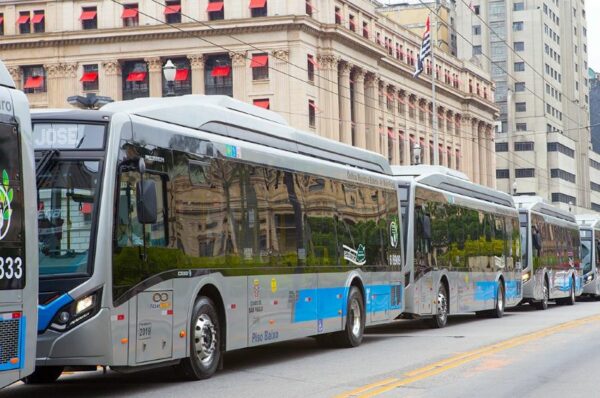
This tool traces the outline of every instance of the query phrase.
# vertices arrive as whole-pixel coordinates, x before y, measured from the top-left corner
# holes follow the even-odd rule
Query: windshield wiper
[[[44,152],[42,156],[39,160],[36,165],[36,181],[38,187],[43,179],[43,174],[46,172],[50,165],[52,165],[54,160],[59,154],[59,150],[54,149]]]

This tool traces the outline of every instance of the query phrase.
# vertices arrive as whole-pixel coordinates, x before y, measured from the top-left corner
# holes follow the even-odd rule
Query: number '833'
[[[8,257],[0,257],[0,280],[5,279],[21,279],[23,275],[23,268],[22,259],[19,257],[14,258]]]

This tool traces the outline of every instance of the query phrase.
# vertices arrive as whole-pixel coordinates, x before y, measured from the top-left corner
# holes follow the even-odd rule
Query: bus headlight
[[[50,325],[50,328],[56,331],[65,331],[76,326],[97,313],[99,309],[99,299],[101,296],[101,289],[91,294],[84,296],[65,306],[59,310],[53,319]]]
[[[523,273],[522,274],[522,283],[525,283],[529,281],[530,277],[530,272],[525,272]]]
[[[595,274],[591,273],[586,276],[585,281],[586,284],[590,282],[594,279],[594,275]]]

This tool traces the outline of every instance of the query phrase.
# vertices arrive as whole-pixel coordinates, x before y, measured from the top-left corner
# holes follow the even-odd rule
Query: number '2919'
[[[11,258],[13,257],[0,257],[0,280],[5,279],[21,279],[23,275],[23,268],[22,259],[19,257]]]

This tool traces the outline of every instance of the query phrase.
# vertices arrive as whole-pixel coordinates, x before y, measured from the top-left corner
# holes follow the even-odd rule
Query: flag
[[[424,61],[425,61],[427,57],[431,55],[431,48],[430,25],[430,20],[428,16],[426,23],[426,27],[425,31],[423,35],[423,39],[417,62],[417,66],[416,70],[413,75],[414,78],[418,77],[423,70],[424,65]]]

